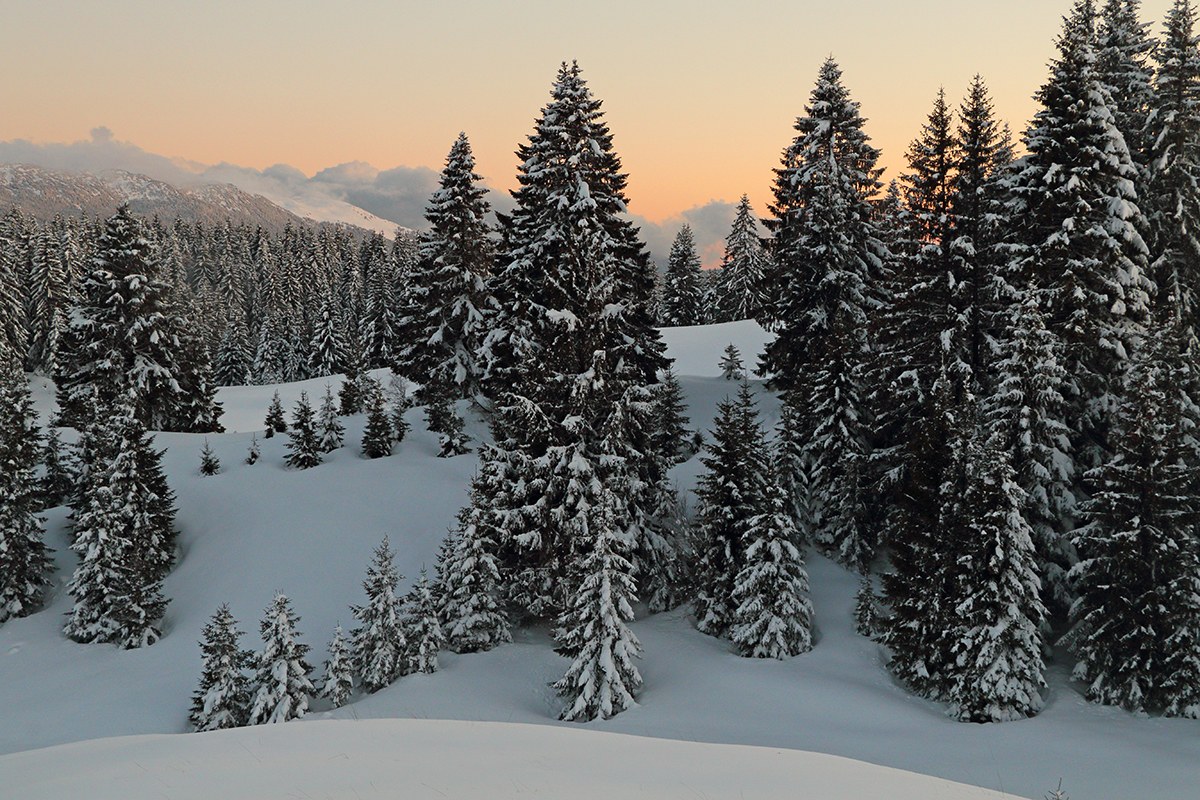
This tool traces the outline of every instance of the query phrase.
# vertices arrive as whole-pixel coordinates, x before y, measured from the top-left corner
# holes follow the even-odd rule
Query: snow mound
[[[513,798],[534,796],[594,800],[617,798],[803,800],[855,800],[886,797],[890,800],[1000,800],[1016,796],[830,755],[771,748],[652,739],[627,735],[516,724],[394,719],[275,725],[183,736],[151,735],[96,740],[0,757],[0,783],[8,800],[51,800],[86,797],[92,800],[135,800],[160,797],[233,800],[294,797],[333,798]]]

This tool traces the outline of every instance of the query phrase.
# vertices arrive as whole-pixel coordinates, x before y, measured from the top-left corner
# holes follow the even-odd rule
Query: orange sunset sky
[[[426,166],[438,171],[457,132],[466,130],[488,184],[505,190],[515,185],[515,148],[531,130],[561,60],[577,59],[604,108],[630,181],[631,211],[658,222],[718,199],[734,203],[744,191],[764,214],[772,175],[825,56],[834,54],[887,167],[885,179],[899,175],[908,143],[918,131],[940,85],[957,105],[974,73],[985,76],[1000,116],[1019,134],[1036,108],[1030,97],[1044,80],[1068,0],[932,1],[878,0],[719,2],[575,2],[458,0],[454,2],[215,0],[5,0],[0,7],[6,45],[0,49],[0,142],[56,143],[87,139],[89,130],[106,125],[117,139],[156,154],[207,164],[223,162],[260,169],[282,162],[311,175],[326,167],[360,160],[380,169]],[[1170,0],[1145,0],[1141,14],[1157,34]]]

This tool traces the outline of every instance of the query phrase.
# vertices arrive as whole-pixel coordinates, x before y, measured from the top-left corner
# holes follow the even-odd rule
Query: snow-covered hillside
[[[142,651],[76,644],[60,635],[63,615],[71,605],[64,586],[76,559],[67,548],[66,508],[47,512],[47,538],[59,567],[47,609],[0,626],[0,754],[0,797],[178,797],[341,796],[427,796],[496,797],[538,792],[545,796],[748,797],[989,797],[982,789],[961,789],[945,780],[1039,799],[1061,779],[1072,800],[1195,797],[1200,759],[1200,725],[1196,721],[1140,718],[1085,702],[1061,661],[1051,665],[1047,708],[1035,719],[996,725],[963,725],[892,683],[878,647],[855,633],[850,615],[858,577],[817,556],[809,559],[818,638],[814,651],[784,662],[739,659],[727,643],[695,632],[686,609],[639,619],[632,627],[643,644],[641,705],[608,721],[583,726],[555,722],[560,702],[549,687],[569,663],[553,653],[546,630],[518,631],[514,643],[480,655],[443,654],[440,673],[405,677],[389,688],[332,712],[318,700],[310,717],[282,728],[83,742],[136,734],[182,734],[200,669],[199,632],[220,603],[229,603],[249,646],[258,647],[258,620],[277,589],[290,596],[317,665],[336,623],[351,623],[349,605],[363,602],[361,584],[372,550],[386,534],[395,548],[404,591],[423,565],[430,567],[477,464],[474,455],[439,460],[418,408],[408,412],[414,430],[391,458],[369,461],[357,455],[364,417],[348,418],[347,444],[314,470],[284,469],[284,437],[262,440],[262,419],[276,387],[289,410],[303,389],[316,401],[327,381],[221,390],[227,433],[207,437],[223,465],[220,475],[198,475],[202,435],[158,434],[171,486],[178,494],[181,558],[164,586],[170,602],[164,640]],[[745,322],[663,332],[690,404],[692,427],[709,428],[717,402],[735,389],[716,369],[723,348],[732,341],[752,367],[768,334]],[[813,751],[937,777],[935,782],[810,754],[779,751]],[[591,735],[588,731],[761,748],[753,750]],[[695,458],[676,469],[681,486],[691,488],[701,467]],[[48,413],[53,387],[35,379],[39,408]],[[253,466],[242,462],[256,431],[263,458]],[[760,391],[765,423],[774,424],[778,403]],[[541,727],[432,723],[427,720],[526,723]],[[485,427],[476,419],[469,432],[479,438]],[[418,720],[369,724],[363,720]]]
[[[7,800],[85,797],[92,800],[168,797],[177,800],[259,800],[276,797],[365,798],[517,798],[533,796],[581,800],[703,798],[718,800],[751,797],[761,800],[888,798],[892,800],[1001,800],[1013,797],[938,779],[821,754],[766,748],[707,744],[504,723],[415,720],[364,720],[250,728],[191,736],[145,736],[100,740],[23,753],[0,759],[0,782]]]

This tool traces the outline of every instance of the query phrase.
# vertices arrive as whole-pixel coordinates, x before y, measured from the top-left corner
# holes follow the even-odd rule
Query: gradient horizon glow
[[[1047,64],[1071,0],[997,2],[860,0],[825,3],[767,0],[752,4],[610,0],[606,2],[463,0],[447,3],[376,0],[344,3],[151,0],[5,0],[0,11],[7,37],[0,59],[4,80],[0,141],[72,142],[101,125],[146,151],[205,164],[230,163],[260,169],[282,162],[311,175],[324,168],[359,160],[380,168],[428,166],[439,172],[459,130],[468,133],[482,175],[496,189],[515,187],[516,148],[532,130],[562,60],[578,60],[588,84],[601,101],[629,182],[630,211],[659,221],[714,200],[736,201],[744,192],[764,215],[773,174],[826,56],[833,54],[886,167],[885,182],[903,172],[908,144],[918,134],[940,86],[956,107],[976,72],[987,81],[998,115],[1018,136],[1037,108],[1031,96],[1047,78]],[[1156,36],[1172,0],[1144,0],[1141,16]]]

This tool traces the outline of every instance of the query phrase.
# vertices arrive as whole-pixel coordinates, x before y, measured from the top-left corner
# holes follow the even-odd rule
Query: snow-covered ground
[[[258,646],[258,619],[277,589],[290,595],[318,672],[335,624],[349,625],[371,551],[386,534],[392,539],[404,591],[423,565],[430,567],[477,464],[474,455],[439,460],[418,408],[409,413],[414,430],[391,458],[368,461],[357,454],[364,418],[348,418],[347,446],[310,471],[284,469],[284,437],[262,440],[262,417],[276,387],[289,410],[302,389],[317,403],[327,381],[221,390],[227,433],[208,437],[223,466],[213,478],[198,475],[202,435],[159,434],[156,440],[178,499],[181,555],[164,588],[171,601],[164,640],[147,649],[131,651],[67,641],[59,631],[71,601],[64,588],[76,558],[67,548],[66,508],[47,511],[47,535],[59,565],[49,606],[39,614],[0,625],[0,754],[0,797],[138,797],[364,796],[499,797],[540,792],[543,796],[748,797],[991,797],[946,781],[1039,799],[1062,778],[1071,800],[1187,799],[1200,793],[1200,722],[1144,718],[1085,702],[1062,661],[1051,665],[1047,708],[1035,719],[996,725],[963,725],[892,683],[878,647],[855,633],[850,614],[858,578],[819,556],[808,559],[819,635],[814,651],[782,663],[741,659],[724,642],[696,633],[685,609],[639,619],[633,627],[643,644],[641,705],[608,721],[584,725],[556,723],[559,702],[548,685],[567,667],[543,630],[519,631],[513,644],[481,655],[443,654],[440,673],[411,676],[333,712],[317,701],[309,718],[280,728],[88,741],[141,734],[181,734],[199,674],[199,631],[220,603],[229,602],[250,646]],[[751,368],[768,336],[751,322],[663,331],[690,404],[691,426],[709,429],[717,402],[736,390],[716,369],[724,346],[735,343]],[[675,473],[684,489],[692,486],[701,466],[695,457]],[[253,466],[242,463],[253,433],[259,434],[263,458]],[[53,387],[35,379],[39,408],[48,412]],[[761,392],[764,420],[773,425],[778,402]],[[593,736],[594,731],[678,741]],[[757,746],[707,748],[685,742]],[[874,769],[880,765],[940,780]],[[527,723],[513,727],[464,723]],[[469,432],[485,433],[477,419]]]

